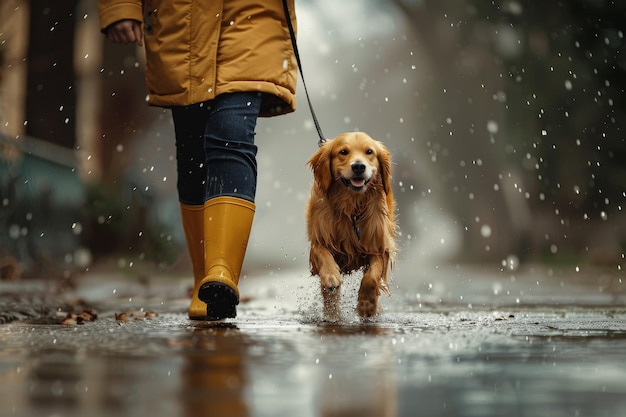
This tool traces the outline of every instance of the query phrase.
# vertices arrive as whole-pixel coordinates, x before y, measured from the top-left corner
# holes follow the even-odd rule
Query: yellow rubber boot
[[[192,220],[188,220],[189,227],[184,227],[188,242],[197,242],[198,232],[202,237],[203,245],[198,245],[190,250],[194,272],[195,283],[191,304],[189,308],[189,318],[195,320],[219,320],[236,316],[236,306],[239,302],[238,283],[252,225],[255,209],[254,203],[240,198],[225,196],[220,196],[207,201],[202,208],[202,230],[189,230],[197,223]],[[194,219],[200,221],[200,217],[193,214],[196,210],[190,210],[186,213],[192,215]],[[198,255],[198,246],[203,249],[203,257]],[[205,269],[200,273],[200,264]]]

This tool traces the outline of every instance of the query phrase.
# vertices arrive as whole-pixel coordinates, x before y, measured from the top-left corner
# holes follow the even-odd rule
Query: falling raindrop
[[[518,269],[519,267],[519,258],[511,253],[504,261],[503,259],[502,265],[508,269],[509,270],[514,271]]]
[[[493,120],[489,120],[487,124],[487,129],[489,133],[494,134],[498,133],[499,127],[497,122]]]
[[[71,227],[72,228],[72,232],[76,235],[80,235],[82,232],[82,225],[79,223],[73,223]]]

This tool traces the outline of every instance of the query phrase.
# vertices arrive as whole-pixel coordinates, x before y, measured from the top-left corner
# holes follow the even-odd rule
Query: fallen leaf
[[[129,310],[119,313],[116,313],[115,316],[116,321],[121,322],[126,322],[140,320],[148,319],[152,319],[158,316],[158,314],[152,311],[145,312],[140,310]]]
[[[62,325],[72,326],[75,325],[81,325],[87,322],[91,322],[97,319],[97,314],[91,309],[87,309],[77,314],[73,313],[67,313],[61,322]]]

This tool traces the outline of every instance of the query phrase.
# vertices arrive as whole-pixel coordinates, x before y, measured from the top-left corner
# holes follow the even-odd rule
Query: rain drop
[[[518,270],[519,266],[519,259],[516,255],[511,254],[502,262],[503,266],[512,271]]]

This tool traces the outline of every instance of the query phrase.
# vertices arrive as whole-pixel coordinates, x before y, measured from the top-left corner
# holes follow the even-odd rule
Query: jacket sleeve
[[[143,22],[142,0],[98,0],[98,4],[100,28],[103,33],[112,24],[118,21],[126,19],[131,19]]]

